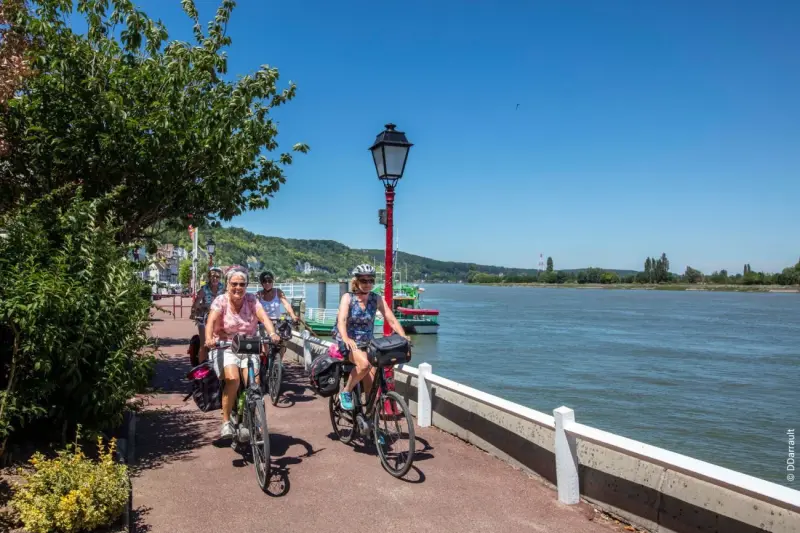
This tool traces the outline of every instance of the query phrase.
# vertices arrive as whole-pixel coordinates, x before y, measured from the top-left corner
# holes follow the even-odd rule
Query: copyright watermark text
[[[786,471],[787,473],[786,478],[788,482],[793,482],[795,478],[794,472],[795,470],[795,429],[787,429],[786,434],[788,441],[788,455],[786,461]]]

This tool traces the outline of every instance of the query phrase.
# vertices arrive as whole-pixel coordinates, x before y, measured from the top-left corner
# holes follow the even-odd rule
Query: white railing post
[[[430,364],[426,363],[421,363],[418,368],[418,384],[417,388],[418,392],[417,405],[418,409],[417,416],[417,422],[420,427],[429,427],[431,424],[432,411],[431,392],[431,383],[427,380],[432,373],[432,368]]]
[[[566,504],[577,504],[580,500],[580,495],[578,469],[578,462],[575,437],[566,433],[565,429],[570,423],[574,423],[575,419],[574,411],[567,407],[563,406],[554,410],[556,475],[559,501]]]
[[[310,342],[310,333],[305,328],[301,335],[303,340],[303,347],[304,369],[307,374],[312,362],[312,356]]]

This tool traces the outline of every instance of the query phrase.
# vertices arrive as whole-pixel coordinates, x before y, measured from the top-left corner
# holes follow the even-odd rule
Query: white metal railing
[[[274,285],[274,286],[282,291],[288,299],[306,299],[306,288],[305,283],[282,283]],[[248,292],[256,292],[262,289],[262,287],[257,281],[253,281],[248,284],[247,288]]]
[[[317,322],[329,322],[333,323],[336,319],[338,311],[338,309],[306,308],[305,316],[306,320],[309,320]]]
[[[420,427],[432,426],[432,385],[444,388],[513,415],[553,430],[558,494],[559,501],[568,504],[577,504],[580,500],[577,446],[576,437],[600,446],[733,491],[796,512],[800,512],[800,491],[687,456],[673,452],[575,422],[574,410],[564,406],[555,409],[552,416],[546,414],[433,374],[431,364],[421,363],[418,368],[407,365],[396,365],[396,370],[417,377],[417,422]],[[303,340],[305,365],[309,367],[312,361],[312,353],[326,352],[331,342],[315,338],[305,332],[301,335],[295,334]]]
[[[282,291],[288,299],[306,299],[306,287],[305,283],[282,283],[275,286]]]

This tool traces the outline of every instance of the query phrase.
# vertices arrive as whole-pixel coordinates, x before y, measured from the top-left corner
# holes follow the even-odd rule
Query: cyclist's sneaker
[[[221,430],[221,434],[222,438],[232,437],[234,432],[232,423],[230,421],[223,423]]]
[[[354,407],[352,399],[352,393],[343,391],[339,393],[339,398],[341,406],[344,410],[353,411]]]

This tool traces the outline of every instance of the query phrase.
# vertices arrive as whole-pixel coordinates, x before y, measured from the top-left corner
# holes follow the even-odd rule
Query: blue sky
[[[230,223],[258,233],[295,238],[333,239],[354,247],[383,248],[384,233],[376,218],[384,197],[367,149],[386,122],[394,122],[414,142],[405,176],[397,189],[396,222],[401,250],[440,259],[536,268],[539,254],[552,255],[557,269],[593,266],[640,269],[645,257],[667,252],[674,272],[688,265],[709,272],[720,267],[739,272],[746,261],[756,270],[778,270],[798,260],[800,161],[800,2],[689,1],[483,2],[471,1],[333,2],[240,0],[229,27],[231,76],[253,72],[261,63],[279,67],[282,81],[297,82],[298,97],[276,113],[282,149],[302,140],[312,147],[287,170],[288,179],[268,210],[248,213]],[[191,40],[191,27],[177,0],[139,1],[147,13],[164,21],[172,38]],[[212,19],[217,1],[197,2],[202,20]]]

